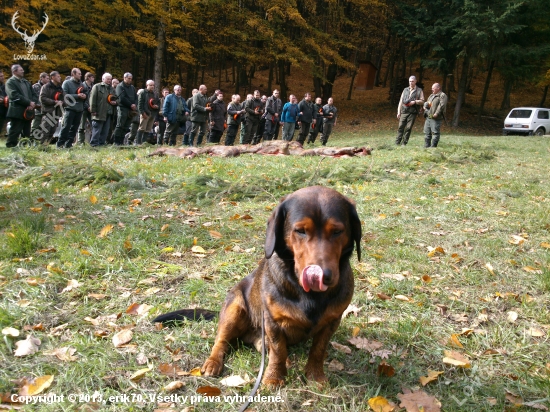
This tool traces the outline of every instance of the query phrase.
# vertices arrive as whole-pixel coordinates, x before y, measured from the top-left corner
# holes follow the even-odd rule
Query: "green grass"
[[[357,281],[353,303],[362,310],[345,318],[332,340],[353,348],[349,355],[329,347],[327,364],[334,359],[346,365],[343,371],[327,371],[331,386],[320,388],[306,381],[303,374],[309,343],[292,347],[287,385],[277,393],[262,388],[262,395],[281,395],[285,403],[253,404],[254,410],[365,411],[368,399],[378,395],[396,402],[403,388],[421,389],[440,400],[443,411],[491,411],[512,408],[505,391],[550,406],[550,343],[550,249],[550,181],[549,142],[547,138],[444,135],[438,149],[424,150],[422,137],[415,134],[406,148],[395,148],[391,133],[371,135],[336,134],[330,145],[369,145],[375,149],[371,157],[347,159],[245,155],[231,159],[201,157],[191,160],[168,157],[145,157],[152,149],[127,150],[76,148],[69,152],[46,150],[13,151],[0,148],[0,326],[17,328],[22,336],[0,340],[0,393],[18,393],[17,380],[53,374],[56,378],[46,393],[113,396],[162,394],[162,388],[174,379],[159,373],[160,363],[176,363],[184,372],[200,366],[210,353],[218,322],[186,322],[179,326],[157,330],[149,319],[172,309],[200,307],[218,311],[229,288],[253,270],[262,257],[266,220],[282,196],[306,185],[328,185],[355,200],[363,225],[362,262],[352,261]],[[241,347],[227,355],[223,377],[235,374],[256,377],[261,356],[249,347]],[[355,330],[360,337],[381,342],[396,373],[393,377],[377,376],[377,369],[382,359],[348,343]],[[198,386],[220,386],[223,395],[247,395],[252,385],[238,389],[222,387],[219,378],[179,377],[186,385],[175,393],[193,397]],[[14,358],[15,342],[31,333],[43,341],[37,354]],[[153,411],[159,405],[115,402],[101,406],[103,411]],[[445,350],[455,350],[470,358],[472,368],[464,369],[443,364]],[[110,339],[120,327],[133,326],[132,346],[117,350]],[[64,362],[43,353],[66,345],[76,349],[77,362]],[[75,410],[67,400],[62,404],[26,406],[24,410],[41,411]],[[147,366],[138,363],[138,354],[145,354],[152,370],[136,383],[129,379],[132,373]],[[147,304],[153,307],[144,318],[125,314],[131,303]],[[195,410],[237,410],[237,404],[199,403]],[[422,388],[418,379],[430,370],[444,371],[438,379]],[[464,328],[476,329],[473,334],[458,336],[463,348],[453,348],[448,340]],[[190,253],[194,243],[208,251],[203,258]],[[97,326],[84,319],[116,315]],[[78,280],[80,287],[63,292],[70,279]],[[446,253],[428,256],[429,248],[442,247]],[[531,327],[544,332],[541,338],[526,334]],[[520,315],[513,324],[506,320],[510,310]],[[176,404],[176,411],[191,406],[189,402]],[[99,234],[108,224],[113,227],[104,237]],[[410,298],[409,303],[395,298],[399,294]],[[405,274],[401,282],[388,275]],[[390,296],[390,301],[377,298],[380,293]],[[373,316],[382,319],[377,323],[368,323]],[[219,232],[222,238],[213,237],[209,231]],[[38,331],[23,330],[39,324]],[[105,295],[98,300],[89,294]]]

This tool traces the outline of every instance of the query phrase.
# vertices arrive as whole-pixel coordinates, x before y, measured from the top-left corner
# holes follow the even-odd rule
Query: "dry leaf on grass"
[[[140,316],[148,313],[150,309],[154,307],[146,304],[142,304],[134,303],[128,307],[126,311],[127,314]]]
[[[64,361],[75,361],[79,358],[75,356],[73,356],[76,351],[76,349],[75,348],[65,347],[60,347],[62,348],[57,348],[53,350],[47,351],[44,352],[44,355],[51,356],[56,356],[59,360]]]
[[[159,370],[161,374],[168,376],[180,376],[184,374],[185,373],[178,365],[174,364],[163,363],[159,365]]]
[[[6,336],[17,337],[20,335],[20,331],[14,328],[10,327],[5,327],[7,328],[2,329],[2,334]]]
[[[197,388],[196,393],[203,394],[201,395],[212,397],[221,395],[221,391],[219,388],[210,386],[204,386]]]
[[[545,336],[545,332],[539,329],[535,328],[531,328],[525,331],[529,335],[533,337],[541,337]]]
[[[402,394],[398,394],[397,396],[401,402],[399,406],[405,408],[407,412],[441,412],[441,404],[435,397],[430,395],[423,391],[419,390],[419,391]]]
[[[115,334],[112,339],[113,345],[117,348],[131,341],[133,337],[133,331],[129,329],[125,329]]]
[[[367,323],[370,324],[374,324],[383,322],[382,318],[374,316],[369,316],[367,320]]]
[[[148,368],[144,368],[137,371],[132,374],[129,379],[135,382],[140,380],[144,377],[147,372],[151,371],[152,368],[146,367]]]
[[[341,319],[344,319],[349,313],[353,313],[356,317],[362,308],[352,304],[349,304],[345,311],[343,313]]]
[[[463,346],[458,338],[458,334],[452,334],[449,340],[448,344],[454,347],[459,348],[463,348]]]
[[[337,360],[333,359],[328,365],[329,372],[330,371],[335,372],[339,371],[343,371],[345,368],[344,364],[343,364]]]
[[[378,376],[382,375],[387,377],[391,377],[395,375],[395,370],[393,366],[384,361],[379,364],[379,365],[377,369],[377,374]]]
[[[352,353],[351,348],[348,347],[348,346],[340,344],[336,342],[330,342],[331,346],[336,350],[343,353],[350,354]]]
[[[67,285],[61,292],[61,293],[68,292],[81,286],[81,285],[77,280],[73,279],[69,280]]]
[[[445,255],[446,252],[445,251],[441,246],[438,246],[434,248],[432,247],[428,247],[429,253],[428,252],[428,257],[433,257],[437,255]]]
[[[368,339],[359,337],[353,337],[355,338],[348,339],[348,342],[355,346],[359,349],[361,349],[365,350],[369,352],[372,352],[383,347],[383,343],[376,341],[369,341]]]
[[[223,236],[220,232],[212,230],[210,230],[209,233],[212,238],[219,239],[223,238]]]
[[[114,226],[115,225],[109,224],[104,227],[103,227],[98,236],[98,238],[104,238],[113,230]]]
[[[514,311],[511,311],[507,312],[507,321],[511,323],[514,323],[518,318],[518,313]]]
[[[31,355],[37,352],[41,343],[40,339],[36,338],[29,334],[25,340],[21,340],[15,343],[17,348],[14,352],[14,356],[19,357]]]
[[[428,375],[424,377],[424,376],[419,378],[420,383],[424,386],[425,386],[429,383],[438,379],[438,376],[443,374],[445,372],[441,371],[428,370]]]
[[[233,375],[228,377],[221,380],[219,384],[229,387],[241,387],[247,384],[248,380],[243,379],[241,376],[237,375]]]
[[[38,394],[42,392],[46,389],[50,387],[54,379],[54,375],[46,375],[37,378],[29,382],[22,386],[19,392],[19,396],[33,396]]]
[[[181,381],[174,381],[163,387],[163,390],[167,392],[172,392],[176,390],[181,388],[181,387],[185,386],[185,383]]]
[[[444,356],[443,360],[443,364],[444,363],[455,366],[465,368],[471,368],[471,364],[470,362],[465,356],[458,352],[454,351],[444,351],[445,358]]]
[[[101,300],[105,298],[107,296],[104,294],[89,293],[87,296],[93,298],[97,300]]]
[[[368,404],[372,411],[377,412],[394,412],[396,408],[397,405],[396,405],[392,402],[381,396],[376,396],[378,397],[371,398],[368,400]]]

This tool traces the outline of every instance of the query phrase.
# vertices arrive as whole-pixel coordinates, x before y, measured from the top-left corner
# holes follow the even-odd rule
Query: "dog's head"
[[[340,265],[343,259],[348,261],[356,245],[358,260],[361,256],[360,243],[362,232],[361,225],[354,202],[332,189],[320,186],[314,186],[301,189],[283,198],[268,220],[265,248],[265,255],[268,260],[275,251],[279,257],[285,260],[293,260],[296,275],[300,284],[306,292],[310,290],[322,292],[339,283]]]

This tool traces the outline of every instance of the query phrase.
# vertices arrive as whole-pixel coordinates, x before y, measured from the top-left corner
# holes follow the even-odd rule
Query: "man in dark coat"
[[[35,130],[40,129],[41,125],[42,115],[41,104],[39,100],[35,109],[35,116],[31,124],[31,135],[35,136]],[[32,85],[33,93],[38,96],[40,95],[41,88],[45,85],[49,83],[50,77],[48,73],[43,72],[40,75],[38,82]]]
[[[322,101],[321,97],[316,97],[314,105],[314,109],[316,113],[316,122],[312,124],[310,128],[309,135],[307,143],[310,144],[314,144],[316,139],[318,135],[322,130],[324,121],[323,114],[323,108]]]
[[[7,81],[5,87],[6,93],[9,100],[9,105],[6,118],[10,120],[11,125],[6,144],[6,147],[17,147],[19,136],[30,137],[31,131],[31,123],[38,98],[33,92],[31,84],[24,77],[24,69],[18,64],[11,66],[12,76]]]
[[[153,80],[147,80],[145,88],[138,98],[138,109],[140,116],[140,122],[136,137],[135,145],[141,145],[143,142],[143,137],[145,133],[149,133],[153,127],[155,119],[159,111],[160,100],[154,90],[155,84]]]
[[[67,148],[71,148],[76,136],[84,108],[84,102],[88,96],[84,92],[81,80],[81,71],[77,68],[73,68],[71,71],[71,76],[63,82],[62,88],[65,96],[66,106],[59,137],[56,145],[58,149]]]
[[[119,83],[115,90],[118,97],[117,116],[117,122],[114,137],[114,144],[117,146],[122,146],[124,142],[124,138],[130,127],[133,119],[137,114],[137,103],[138,103],[136,90],[132,84],[133,80],[133,74],[125,72],[123,82]]]
[[[59,122],[59,120],[63,114],[62,108],[64,104],[64,95],[62,87],[61,76],[58,71],[54,71],[49,74],[50,82],[42,86],[40,93],[41,113],[42,111],[40,130],[41,128],[42,136],[40,140],[42,144],[48,145],[52,139]]]
[[[399,121],[398,131],[396,139],[396,145],[401,145],[405,146],[408,142],[413,127],[420,108],[421,108],[425,100],[422,89],[416,85],[417,81],[415,76],[410,76],[409,81],[410,86],[405,88],[402,93],[398,106],[397,117]]]
[[[203,137],[206,132],[208,120],[208,114],[212,109],[208,104],[208,99],[206,96],[207,88],[204,84],[199,87],[199,92],[193,96],[192,100],[191,115],[191,121],[193,125],[190,137],[190,146],[194,146],[195,137],[199,134],[196,142],[197,146],[201,145]]]
[[[89,99],[92,119],[92,133],[90,141],[90,146],[102,146],[106,145],[107,136],[110,128],[111,120],[115,115],[116,111],[117,99],[116,93],[112,85],[112,75],[109,73],[104,73],[102,77],[102,82],[94,85],[92,88]]]
[[[317,118],[317,113],[314,105],[312,101],[312,97],[309,92],[304,94],[304,98],[298,105],[300,112],[300,123],[301,129],[297,141],[303,145],[309,133],[311,124],[314,126]]]
[[[6,101],[4,100],[7,96],[5,89],[5,84],[4,75],[3,71],[0,70],[0,136],[1,138],[2,134],[6,117],[7,109],[7,99]]]
[[[87,72],[84,77],[83,87],[83,91],[87,96],[84,102],[84,108],[79,128],[78,135],[78,144],[81,145],[85,144],[85,137],[86,125],[89,121],[91,127],[92,120],[91,117],[91,110],[89,100],[91,91],[94,84],[95,76],[93,73]]]
[[[209,137],[209,143],[219,144],[224,131],[227,126],[226,122],[226,118],[227,112],[226,105],[223,100],[223,93],[219,90],[216,98],[211,104],[212,111],[210,113],[210,123],[211,131]]]
[[[281,100],[279,97],[279,91],[275,88],[272,95],[267,99],[265,107],[266,114],[265,115],[266,122],[263,137],[264,141],[276,139],[278,134],[280,122],[280,116],[282,111],[283,105]]]

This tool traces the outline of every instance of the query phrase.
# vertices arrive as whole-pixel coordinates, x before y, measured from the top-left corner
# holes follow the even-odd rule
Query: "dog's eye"
[[[305,228],[298,228],[294,229],[295,232],[302,235],[305,235],[306,231],[305,233]]]
[[[342,234],[343,232],[344,234],[344,230],[334,230],[333,233],[334,236],[338,236]]]

